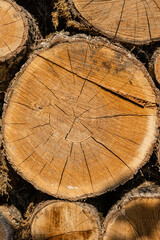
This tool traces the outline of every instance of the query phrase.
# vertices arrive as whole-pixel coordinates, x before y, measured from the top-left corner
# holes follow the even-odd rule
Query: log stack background
[[[97,15],[92,15],[92,1],[66,1],[62,0],[58,1],[50,0],[31,0],[25,1],[17,0],[16,2],[31,14],[35,20],[41,34],[39,34],[36,26],[36,45],[33,41],[25,56],[16,64],[16,69],[10,77],[4,82],[8,83],[20,69],[29,57],[37,49],[38,51],[49,45],[53,38],[53,34],[56,35],[61,32],[61,36],[65,34],[66,38],[74,36],[76,34],[81,34],[90,37],[104,37],[104,41],[110,41],[116,45],[114,48],[124,47],[129,52],[126,54],[132,53],[141,62],[151,75],[156,87],[156,95],[159,95],[158,89],[159,85],[158,68],[158,59],[159,51],[158,49],[160,45],[158,28],[160,15],[157,1],[143,5],[142,2],[135,6],[126,1],[120,3],[109,3],[107,15],[107,23],[113,27],[110,31],[102,28],[106,25],[104,19],[100,17],[97,9]],[[50,213],[43,214],[43,207],[49,206],[53,201],[57,201],[56,197],[65,198],[75,198],[67,193],[67,197],[63,196],[63,192],[59,195],[54,192],[52,196],[42,192],[33,187],[33,185],[26,181],[16,173],[17,167],[13,169],[6,157],[7,150],[5,153],[3,143],[1,147],[0,172],[0,204],[9,210],[9,206],[14,205],[16,209],[18,217],[16,226],[14,226],[12,219],[14,214],[10,212],[11,218],[7,224],[8,232],[11,232],[10,236],[14,239],[52,239],[50,235],[51,233],[54,240],[56,233],[52,233],[51,229],[57,227],[56,223],[52,220],[52,215],[55,210],[57,216],[56,206]],[[119,239],[111,232],[111,237],[106,237],[106,224],[113,215],[117,214],[116,209],[123,209],[127,201],[130,201],[130,195],[124,195],[132,191],[134,199],[134,193],[133,189],[148,181],[151,182],[139,191],[136,191],[135,197],[143,195],[142,192],[146,192],[146,196],[149,201],[153,199],[153,206],[158,206],[155,211],[159,211],[159,194],[155,196],[155,192],[159,192],[159,188],[153,188],[151,183],[160,186],[159,149],[159,138],[157,133],[157,141],[154,140],[154,149],[150,148],[151,155],[148,151],[149,156],[144,159],[142,164],[138,164],[132,175],[132,180],[128,173],[126,180],[121,180],[124,184],[119,186],[115,184],[117,188],[111,191],[112,186],[107,193],[102,193],[106,191],[102,191],[97,191],[96,197],[91,194],[86,194],[87,198],[83,196],[84,200],[78,200],[77,206],[86,208],[93,212],[92,220],[93,228],[99,231],[101,223],[104,221],[102,239]],[[62,223],[58,226],[62,226],[62,230],[57,233],[57,239],[99,239],[100,233],[92,230],[92,226],[87,230],[89,234],[81,229],[78,230],[80,234],[76,235],[73,226],[68,226],[64,229],[62,216],[61,219]],[[140,15],[139,11],[142,11],[142,27],[143,31],[139,31],[136,39],[135,28],[136,30],[138,20],[135,25],[132,23],[133,17],[139,19]],[[145,229],[141,228],[142,232],[139,231],[128,236],[128,240],[135,239],[144,234]],[[45,230],[50,226],[49,233],[42,230],[44,226],[37,227],[39,216],[42,217],[42,222],[47,224]],[[67,214],[69,207],[64,210],[66,216],[77,216],[78,212]],[[137,9],[136,15],[130,16],[127,12],[130,7],[133,14],[133,9]],[[0,100],[1,106],[1,116],[4,106],[3,93]],[[102,23],[100,30],[97,30],[97,18]],[[118,17],[112,13],[112,9],[119,9]],[[83,8],[88,8],[87,15],[83,14]],[[103,11],[103,0],[98,11]],[[5,235],[4,229],[4,222],[0,230]],[[50,225],[44,217],[54,222]],[[99,5],[99,1],[95,1],[95,8]],[[152,15],[151,10],[155,12],[155,20]],[[112,207],[113,208],[106,219],[104,219]],[[25,178],[20,169],[17,171]],[[94,206],[97,210],[93,209],[88,204]],[[25,70],[27,65],[25,65],[21,71]],[[84,153],[83,145],[81,147],[82,153]],[[86,202],[84,206],[79,202]],[[124,238],[118,234],[120,240]],[[89,182],[91,177],[88,171]],[[152,231],[156,236],[158,232]],[[11,97],[6,97],[6,102]],[[7,234],[3,239],[8,239]],[[116,23],[112,23],[115,17]],[[117,204],[121,199],[125,200]],[[135,204],[141,204],[141,198],[138,203]],[[84,20],[87,16],[89,20]],[[37,218],[35,217],[37,213],[39,214]],[[125,220],[129,216],[126,214]],[[123,20],[123,17],[129,20]],[[98,210],[100,217],[96,212]],[[153,210],[151,214],[155,215]],[[128,28],[127,32],[123,31]],[[20,74],[15,77],[19,78]],[[50,193],[47,189],[45,192]],[[45,55],[43,55],[45,63]],[[101,196],[97,193],[101,192]],[[78,10],[75,10],[75,5]],[[67,236],[64,232],[67,231]],[[83,222],[83,215],[81,219]],[[132,232],[132,230],[125,230]],[[159,130],[157,125],[157,131]],[[39,203],[40,205],[36,208]]]

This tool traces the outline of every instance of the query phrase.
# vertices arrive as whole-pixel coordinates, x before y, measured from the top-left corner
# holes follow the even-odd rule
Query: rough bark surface
[[[3,240],[11,240],[13,239],[14,231],[19,228],[22,216],[21,218],[21,216],[20,212],[13,206],[0,206],[0,239]]]
[[[39,189],[54,196],[63,198],[74,199],[97,195],[114,188],[129,179],[149,158],[156,140],[157,132],[157,103],[155,87],[143,66],[132,56],[122,49],[109,44],[102,39],[88,39],[84,37],[74,37],[56,36],[50,46],[36,53],[27,63],[13,82],[8,92],[3,118],[3,141],[8,159],[16,170],[26,179]]]
[[[135,44],[143,44],[152,42],[160,39],[160,3],[158,0],[150,1],[145,1],[137,0],[139,1],[131,0],[132,1],[125,0],[121,1],[113,0],[108,1],[100,0],[68,0],[72,14],[77,17],[78,16],[81,20],[84,23],[90,28],[94,28],[97,32],[115,40],[118,40]]]
[[[57,240],[98,240],[100,236],[100,222],[98,214],[95,208],[94,208],[88,204],[76,203],[65,202],[59,201],[48,201],[38,205],[34,213],[33,212],[33,217],[31,223],[31,234],[34,240],[54,239]]]
[[[160,210],[160,197],[159,193],[160,191],[159,187],[153,186],[149,183],[144,185],[147,185],[134,190],[128,194],[117,204],[113,208],[108,214],[104,222],[104,227],[102,240],[120,240],[124,239],[131,240],[141,239],[150,240],[156,240],[160,239],[160,218],[159,214]]]
[[[18,65],[22,59],[26,56],[30,49],[32,44],[38,40],[40,36],[38,29],[35,22],[29,13],[21,7],[17,5],[14,1],[10,0],[0,0],[0,57],[0,95],[2,99],[3,93],[7,87],[9,82],[16,72],[19,66]]]

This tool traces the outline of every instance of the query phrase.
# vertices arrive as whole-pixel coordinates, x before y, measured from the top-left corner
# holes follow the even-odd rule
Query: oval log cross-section
[[[36,38],[40,38],[39,32],[34,20],[28,12],[11,0],[0,0],[0,93],[4,92],[8,83],[11,79],[17,70],[17,66],[22,59],[26,54]],[[0,96],[4,96],[2,93]]]
[[[74,203],[66,202],[62,202],[58,201],[56,202],[50,201],[52,202],[46,202],[38,206],[33,214],[33,218],[31,222],[31,234],[34,240],[46,240],[44,239],[57,240],[98,240],[100,236],[100,223],[97,211],[91,206],[87,204]]]
[[[8,93],[6,108],[3,115],[3,132],[4,144],[8,159],[16,170],[26,179],[39,189],[52,195],[64,198],[74,199],[97,195],[115,187],[133,176],[137,169],[147,161],[152,150],[157,133],[157,117],[156,96],[152,82],[144,67],[130,55],[121,49],[106,43],[101,39],[88,40],[84,38],[77,38],[57,37],[53,41],[51,46],[35,54],[28,62],[14,81]]]
[[[151,42],[160,39],[160,2],[156,0],[152,1],[130,0],[124,0],[120,1],[114,0],[68,0],[72,12],[75,16],[79,16],[82,21],[89,26],[93,28],[100,33],[113,39],[136,44],[142,44]]]
[[[156,192],[152,191],[154,189],[147,187],[144,192],[142,191],[138,196],[137,194],[138,192],[130,194],[127,196],[119,203],[115,206],[113,208],[108,214],[104,222],[104,227],[102,240],[125,240],[123,239],[132,240],[137,240],[141,239],[148,240],[160,240],[160,203],[159,188],[156,189]]]

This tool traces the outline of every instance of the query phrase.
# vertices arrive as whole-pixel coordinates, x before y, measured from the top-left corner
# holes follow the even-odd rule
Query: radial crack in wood
[[[144,1],[146,0],[120,0],[122,1],[112,0],[107,1],[101,0],[67,0],[72,13],[75,17],[79,17],[82,22],[90,28],[95,29],[99,33],[114,39],[135,44],[142,44],[149,43],[156,40],[160,40],[160,2],[156,0]]]
[[[19,66],[18,65],[22,59],[25,57],[31,46],[35,42],[40,38],[40,34],[34,20],[28,12],[11,0],[0,0],[0,95],[2,98],[3,93],[6,89],[9,82],[13,76],[16,72]]]
[[[3,141],[8,159],[18,173],[40,190],[57,197],[75,199],[98,195],[114,188],[131,178],[144,163],[148,160],[157,137],[157,103],[156,90],[151,79],[142,65],[132,56],[122,49],[110,44],[99,38],[91,39],[84,37],[68,37],[60,35],[53,39],[51,45],[33,55],[14,80],[6,97],[6,104],[3,116]]]
[[[50,202],[45,202],[37,206],[33,214],[31,222],[31,234],[34,240],[76,240],[98,240],[100,236],[100,222],[98,214],[95,208],[88,204],[76,203],[65,202],[59,201],[48,201]]]
[[[152,188],[151,184],[145,187],[137,189],[131,192],[126,196],[117,204],[112,208],[106,217],[103,228],[103,233],[102,240],[125,240],[123,239],[132,240],[137,240],[141,239],[146,240],[160,240],[160,214],[159,216],[160,208],[160,201],[159,188],[157,187]]]

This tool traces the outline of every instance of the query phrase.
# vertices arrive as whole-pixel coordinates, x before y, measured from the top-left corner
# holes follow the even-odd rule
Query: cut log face
[[[106,1],[102,0],[68,0],[71,6],[72,12],[80,17],[89,27],[95,28],[98,32],[111,38],[126,42],[137,44],[142,44],[151,42],[160,39],[160,6],[159,1],[145,1],[137,0],[139,1],[131,0],[132,1],[125,0],[121,1],[113,0]]]
[[[27,22],[20,11],[16,4],[15,4],[11,1],[0,0],[0,14],[1,18],[0,25],[0,60],[8,58],[9,54],[11,57],[15,51],[17,52],[21,50],[20,47],[22,47],[27,38],[28,37],[26,32],[27,28],[27,27],[24,26],[27,25]]]
[[[149,64],[149,68],[151,76],[153,76],[159,85],[160,85],[160,49],[158,48],[154,53],[151,60]]]
[[[0,0],[0,98],[2,98],[10,80],[12,79],[14,75],[18,70],[20,61],[24,58],[29,51],[32,45],[40,38],[40,34],[34,20],[28,12],[11,0]]]
[[[31,223],[31,233],[33,240],[46,240],[44,239],[57,240],[98,240],[100,235],[100,223],[98,215],[95,209],[89,205],[85,204],[65,202],[55,202],[51,201],[53,202],[48,202],[41,205],[40,207],[38,206],[33,215],[34,216]]]
[[[6,99],[7,104],[3,116],[3,130],[4,146],[9,160],[13,166],[20,174],[37,188],[54,196],[63,198],[74,199],[97,195],[114,188],[129,179],[148,159],[156,139],[157,131],[157,119],[156,94],[152,81],[141,64],[123,50],[107,43],[100,39],[89,40],[85,38],[78,38],[57,37],[53,41],[51,46],[35,54],[28,62],[14,81]]]
[[[157,82],[160,84],[160,53],[157,57],[157,59],[156,59],[154,68]]]
[[[102,240],[125,240],[123,239],[132,240],[137,240],[141,239],[148,240],[160,240],[160,214],[159,216],[160,208],[160,200],[159,196],[154,196],[154,192],[149,191],[143,196],[139,195],[139,197],[132,195],[132,197],[126,200],[126,199],[116,206],[108,215],[105,220],[104,225],[104,230]]]

